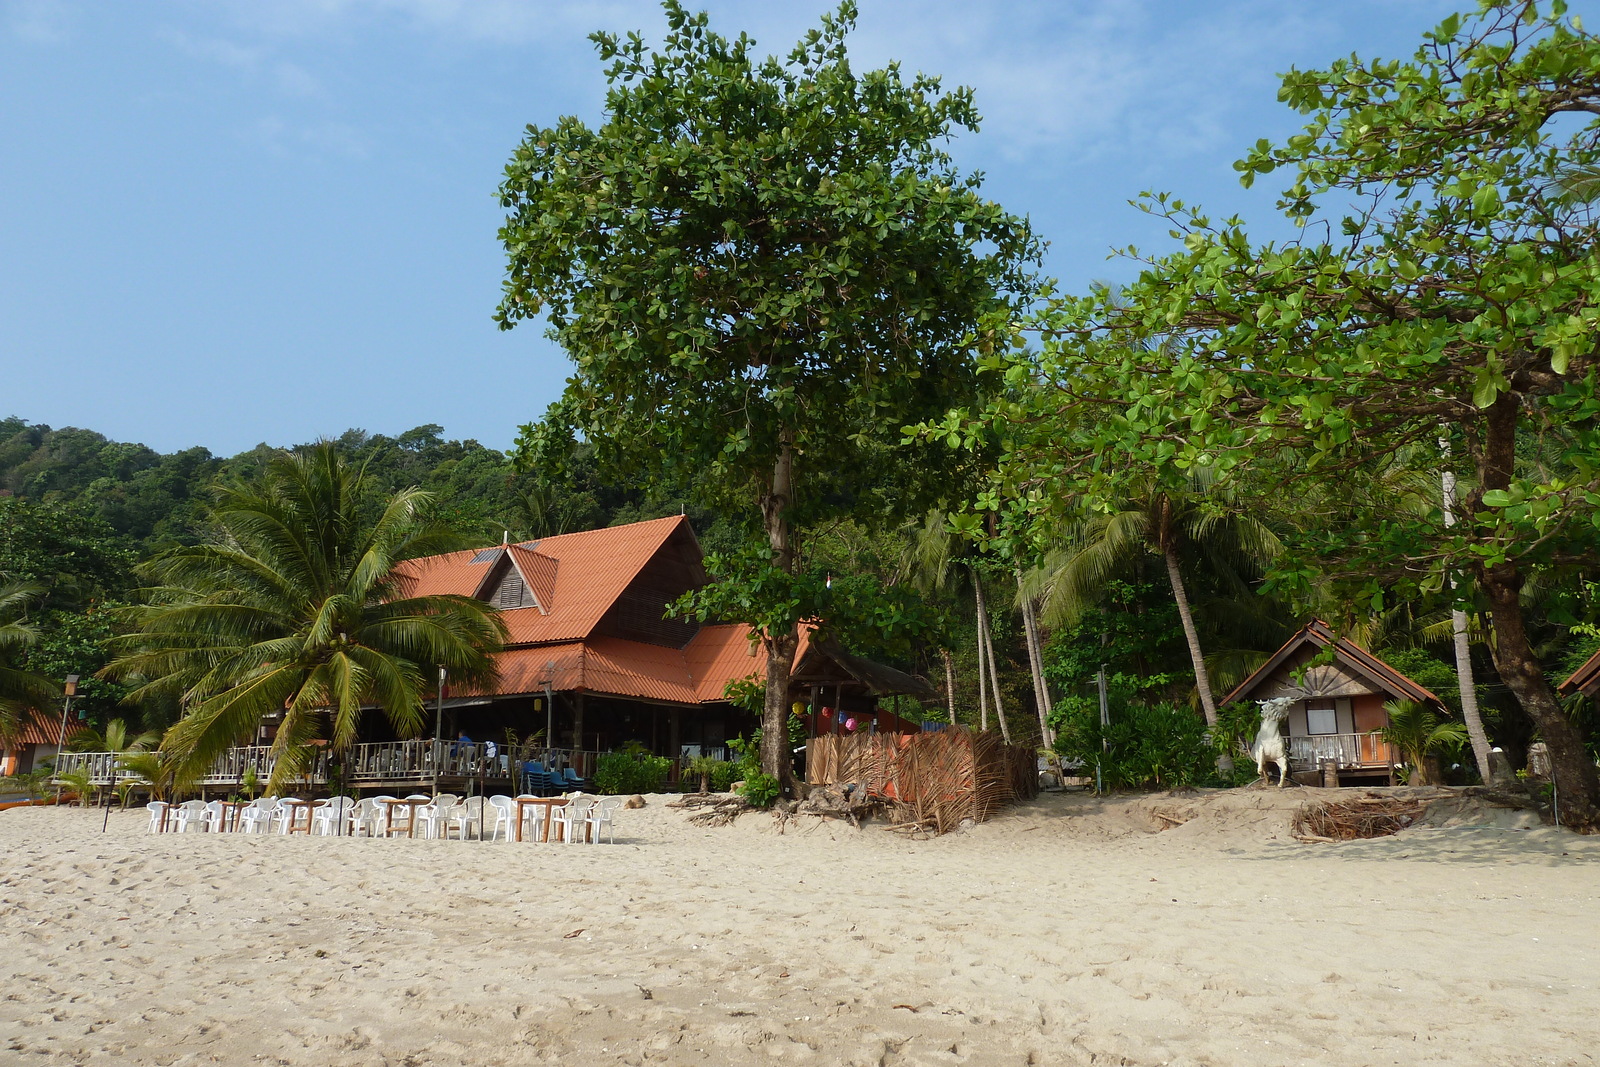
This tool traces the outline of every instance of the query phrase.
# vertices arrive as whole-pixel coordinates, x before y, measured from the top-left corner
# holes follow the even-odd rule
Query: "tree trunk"
[[[988,661],[996,714],[1003,739],[1008,745],[1011,740],[1008,724],[1005,716],[1000,688],[997,660],[994,651],[981,579],[974,571],[978,615],[980,644]]]
[[[1163,547],[1163,555],[1186,639],[1193,667],[1198,692],[1208,728],[1214,729],[1217,725],[1217,713],[1206,667],[1182,578],[1176,553],[1171,548]]]
[[[976,568],[970,568],[976,592],[976,604],[975,613],[977,621],[976,628],[977,659],[979,679],[980,731],[986,732],[989,728],[987,694],[988,669],[984,636],[985,620],[981,587]]]
[[[953,664],[953,655],[950,649],[941,649],[940,652],[944,667],[946,676],[948,715],[951,725],[956,724],[955,678]]]
[[[794,657],[799,642],[798,625],[783,633],[769,634],[763,638],[767,658],[760,758],[763,773],[776,777],[781,785],[781,796],[794,796],[792,760],[788,738],[789,691]],[[787,511],[791,499],[793,471],[793,448],[791,435],[784,431],[769,490],[761,499],[760,504],[774,566],[792,574],[796,556]]]
[[[1491,647],[1498,672],[1547,745],[1561,823],[1574,828],[1591,829],[1600,826],[1600,776],[1578,733],[1551,689],[1528,637],[1520,597],[1523,579],[1516,564],[1510,560],[1480,569],[1480,586],[1489,602],[1495,639]],[[1481,492],[1508,488],[1514,470],[1517,426],[1521,401],[1515,393],[1504,393],[1488,410],[1479,484]],[[1481,508],[1481,494],[1474,502]]]
[[[1022,611],[1040,730],[1042,746],[1047,749],[1053,748],[1053,739],[1048,723],[1048,715],[1051,704],[1042,668],[1042,653],[1033,602],[1024,592]],[[1023,577],[1019,568],[1016,573],[1019,593],[1023,592]]]
[[[1471,662],[1466,613],[1454,606],[1451,613],[1454,651],[1463,716],[1482,782],[1486,785],[1491,783],[1490,747],[1483,724],[1476,696],[1475,680]],[[1447,529],[1454,525],[1457,496],[1455,473],[1447,468],[1442,475],[1443,521]],[[1449,588],[1453,591],[1456,583],[1454,577],[1449,576]]]

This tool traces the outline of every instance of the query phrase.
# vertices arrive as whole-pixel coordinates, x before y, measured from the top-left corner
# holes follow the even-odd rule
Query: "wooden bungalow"
[[[1313,620],[1280,648],[1273,656],[1223,699],[1224,704],[1242,700],[1259,701],[1284,696],[1296,699],[1285,725],[1291,760],[1298,770],[1319,770],[1329,764],[1339,783],[1391,779],[1399,754],[1372,734],[1389,723],[1384,702],[1405,698],[1443,711],[1444,705],[1436,695],[1351,640],[1338,638],[1324,622]],[[1331,648],[1332,662],[1306,665]]]
[[[1600,651],[1597,651],[1576,669],[1558,688],[1560,695],[1567,696],[1581,692],[1592,700],[1600,703]]]

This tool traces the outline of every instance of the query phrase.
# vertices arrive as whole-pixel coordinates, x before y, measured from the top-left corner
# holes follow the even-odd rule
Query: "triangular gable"
[[[1580,691],[1594,699],[1600,700],[1600,652],[1599,650],[1574,671],[1558,688],[1561,695],[1567,696]]]
[[[1397,697],[1436,706],[1444,706],[1440,698],[1412,679],[1396,670],[1373,654],[1348,639],[1337,638],[1326,624],[1319,620],[1313,620],[1291,638],[1271,657],[1222,700],[1222,705],[1253,698],[1255,691],[1269,681],[1299,652],[1309,648],[1317,650],[1333,647],[1338,665],[1363,679],[1377,689]]]
[[[533,600],[533,604],[543,615],[548,615],[553,601],[555,581],[559,567],[559,561],[524,544],[509,545],[507,555],[523,582],[526,590]]]

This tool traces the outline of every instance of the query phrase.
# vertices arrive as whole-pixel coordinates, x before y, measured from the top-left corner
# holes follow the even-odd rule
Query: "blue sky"
[[[491,321],[502,271],[495,186],[523,127],[569,114],[598,118],[604,84],[586,33],[601,28],[660,36],[660,8],[647,0],[98,0],[0,0],[0,414],[87,428],[168,451],[199,444],[226,455],[262,442],[288,444],[359,427],[389,435],[426,422],[501,449],[560,392],[568,369],[562,353],[529,324],[504,334]],[[1045,268],[1069,289],[1130,276],[1132,265],[1105,258],[1111,246],[1163,247],[1163,229],[1126,204],[1143,189],[1167,189],[1222,214],[1242,211],[1261,235],[1282,231],[1272,212],[1276,180],[1246,194],[1229,166],[1258,136],[1283,137],[1299,124],[1275,99],[1278,72],[1347,54],[1409,56],[1425,30],[1467,0],[1056,0],[864,0],[853,58],[860,69],[892,60],[975,88],[985,125],[953,146],[962,165],[987,172],[989,194],[1033,223],[1052,244]],[[832,4],[818,0],[704,2],[722,32],[750,31],[767,50],[784,51]]]

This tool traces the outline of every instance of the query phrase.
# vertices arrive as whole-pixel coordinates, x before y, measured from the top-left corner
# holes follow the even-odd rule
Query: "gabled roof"
[[[1557,689],[1564,696],[1580,691],[1594,699],[1600,700],[1600,652],[1599,650],[1575,670]]]
[[[1320,651],[1331,646],[1334,650],[1336,663],[1376,688],[1395,697],[1438,706],[1444,704],[1438,696],[1352,641],[1336,637],[1332,630],[1320,620],[1313,620],[1291,638],[1267,661],[1224,698],[1222,704],[1251,698],[1256,689],[1269,680],[1299,651],[1310,648]]]
[[[483,596],[487,580],[508,553],[538,605],[508,610],[501,615],[508,628],[508,647],[586,640],[600,620],[667,541],[681,529],[690,539],[694,538],[685,516],[672,517],[594,530],[564,534],[515,545],[457,552],[407,561],[394,569],[401,596],[441,595]]]

